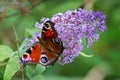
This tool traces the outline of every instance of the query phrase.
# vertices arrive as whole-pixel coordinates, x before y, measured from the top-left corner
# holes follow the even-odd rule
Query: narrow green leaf
[[[79,54],[85,57],[92,57],[94,55],[89,55],[82,52],[79,52]]]
[[[1,62],[10,57],[10,56],[13,52],[12,49],[11,50],[8,46],[4,45],[0,45],[0,62]]]
[[[11,80],[11,79],[16,72],[20,69],[20,65],[19,62],[20,62],[18,57],[17,52],[14,52],[12,56],[11,56],[5,69],[4,76],[4,80]]]

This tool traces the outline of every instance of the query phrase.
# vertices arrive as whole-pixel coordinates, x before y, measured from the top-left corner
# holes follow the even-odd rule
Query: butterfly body
[[[53,23],[50,21],[46,21],[43,27],[42,31],[42,35],[41,35],[42,37],[37,36],[39,37],[37,37],[39,41],[37,42],[31,47],[27,50],[26,51],[23,56],[22,55],[21,61],[24,65],[27,64],[37,64],[39,63],[45,66],[49,65],[53,65],[55,63],[62,52],[64,48],[63,47],[63,46],[62,42],[60,38],[58,38],[58,34],[55,29],[54,27],[54,23]]]

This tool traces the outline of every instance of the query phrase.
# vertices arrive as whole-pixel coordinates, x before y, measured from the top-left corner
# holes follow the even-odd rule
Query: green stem
[[[16,44],[18,51],[18,56],[20,60],[20,53],[19,46],[20,48],[19,43],[19,39],[17,35],[17,33],[15,29],[14,25],[12,25],[15,35],[16,39]],[[22,76],[21,74],[22,80],[26,80],[24,78],[24,71],[23,66],[20,62],[20,69]]]

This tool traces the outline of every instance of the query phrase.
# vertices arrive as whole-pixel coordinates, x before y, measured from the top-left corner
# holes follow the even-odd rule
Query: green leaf
[[[36,65],[26,65],[25,68],[26,75],[30,80],[34,74],[36,70],[35,69]]]
[[[45,71],[46,67],[41,65],[42,64],[37,64],[36,69],[36,74],[39,74]]]
[[[10,56],[13,52],[12,49],[11,50],[8,46],[4,45],[0,45],[0,62],[1,62],[10,57]]]
[[[40,65],[42,64],[39,64],[35,65],[27,65],[25,68],[26,74],[29,79],[30,79],[36,75],[40,75],[45,69],[45,66]]]
[[[7,62],[2,62],[1,64],[0,62],[0,67],[7,65]]]
[[[14,52],[10,58],[7,65],[5,69],[4,76],[4,80],[11,80],[11,79],[14,75],[20,68],[19,59],[17,53],[18,52]]]
[[[43,76],[39,74],[40,75],[36,75],[32,78],[29,80],[38,80],[38,79],[42,80],[46,80]]]
[[[25,36],[29,38],[32,38],[33,32],[33,30],[29,29],[25,29]]]
[[[35,31],[36,32],[37,30],[37,32],[41,32],[41,30],[39,29],[34,29],[36,28],[28,29],[29,28],[25,29],[25,36],[29,38],[32,38]]]
[[[83,80],[82,76],[80,75],[75,77],[73,76],[66,76],[54,75],[48,75],[44,77],[46,78],[45,79],[48,80]],[[36,78],[36,80],[37,80],[37,79]],[[44,79],[43,79],[43,80],[44,80]]]

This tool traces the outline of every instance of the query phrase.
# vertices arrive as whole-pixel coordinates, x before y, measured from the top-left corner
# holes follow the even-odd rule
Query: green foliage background
[[[96,42],[89,48],[84,48],[83,52],[87,54],[93,54],[93,57],[89,58],[81,56],[81,55],[76,58],[73,63],[64,65],[60,65],[56,63],[54,66],[52,66],[45,68],[44,66],[38,65],[34,65],[26,66],[24,69],[25,76],[25,80],[84,80],[82,79],[90,80],[99,80],[95,78],[97,73],[102,75],[103,79],[99,79],[102,80],[120,80],[120,1],[118,0],[94,0],[93,10],[95,11],[99,11],[103,12],[106,16],[107,20],[107,26],[108,30],[100,35],[100,39]],[[19,62],[18,56],[16,51],[17,49],[16,45],[14,32],[12,26],[13,25],[15,26],[18,36],[19,37],[21,46],[20,47],[21,56],[24,51],[21,47],[23,47],[24,43],[23,43],[26,32],[24,31],[31,32],[32,32],[33,27],[35,23],[35,22],[39,22],[42,17],[52,17],[53,14],[60,12],[64,12],[70,9],[75,9],[79,7],[83,4],[83,0],[1,0],[0,3],[0,80],[11,80],[9,79],[16,80],[21,80],[21,75],[22,75],[20,71]],[[90,74],[93,78],[91,79]]]

